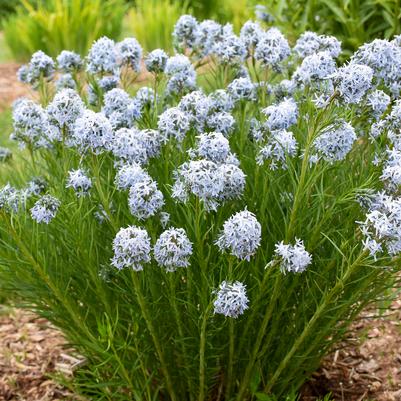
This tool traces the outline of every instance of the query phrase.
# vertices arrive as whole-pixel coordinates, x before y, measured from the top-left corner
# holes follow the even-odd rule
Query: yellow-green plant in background
[[[216,11],[215,17],[219,22],[224,23],[229,23],[233,24],[235,32],[239,32],[240,29],[245,22],[250,19],[254,19],[253,6],[249,0],[224,0],[219,2],[219,7]]]
[[[135,36],[142,45],[145,50],[149,51],[157,48],[161,48],[172,51],[172,43],[171,36],[176,22],[182,13],[190,12],[186,2],[182,5],[180,2],[167,0],[137,0],[134,8],[130,9],[127,18],[129,26],[127,30],[129,34]]]
[[[22,5],[17,10],[16,14],[10,17],[4,24],[4,31],[5,39],[16,59],[25,61],[34,51],[41,50],[54,57],[63,49],[73,50],[82,54],[86,53],[91,43],[96,39],[104,35],[117,39],[121,32],[122,22],[126,10],[126,6],[123,0],[49,0],[41,2],[34,6],[27,0],[22,0]]]

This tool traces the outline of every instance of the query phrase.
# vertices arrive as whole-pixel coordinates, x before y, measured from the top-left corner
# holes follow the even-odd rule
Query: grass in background
[[[181,4],[177,1],[163,0],[137,0],[134,8],[130,9],[127,19],[127,31],[138,40],[146,51],[150,51],[157,48],[162,48],[167,51],[173,51],[171,36],[176,22],[181,15],[191,11],[188,8],[187,3]]]
[[[350,53],[356,50],[359,46],[376,38],[389,38],[401,33],[401,0],[395,0],[276,0],[270,1],[262,0],[258,3],[265,5],[267,9],[275,18],[274,24],[278,26],[293,40],[306,30],[310,30],[329,35],[333,35],[342,40],[344,48]]]
[[[7,147],[15,147],[17,146],[16,142],[11,142],[13,141],[9,140],[9,135],[11,134],[12,130],[12,117],[11,108],[9,108],[5,110],[0,112],[0,146]]]
[[[74,50],[84,55],[94,40],[105,35],[116,40],[120,36],[123,17],[126,11],[126,4],[121,0],[110,0],[106,2],[101,0],[48,0],[35,6],[26,0],[22,0],[22,6],[18,8],[16,14],[10,17],[4,24],[4,31],[5,39],[15,58],[21,61],[27,61],[33,52],[41,50],[52,56],[57,56],[63,49]]]
[[[10,50],[5,41],[5,39],[3,33],[0,32],[0,63],[12,61],[13,60],[13,56]]]

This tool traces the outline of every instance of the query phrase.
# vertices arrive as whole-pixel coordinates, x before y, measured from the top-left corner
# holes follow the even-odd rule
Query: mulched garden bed
[[[314,401],[330,392],[335,401],[360,401],[364,400],[387,401],[401,401],[401,300],[393,303],[391,309],[382,317],[372,317],[372,311],[366,312],[358,322],[354,323],[348,337],[338,348],[324,360],[321,367],[303,389],[302,401]],[[64,337],[50,323],[28,311],[2,306],[0,310],[0,401],[20,400],[37,401],[79,400],[49,377],[53,374],[60,373],[68,376],[72,374],[76,365],[80,363],[79,359],[66,350]]]
[[[64,338],[47,320],[38,317],[30,312],[5,306],[0,306],[0,401],[20,400],[33,401],[79,400],[67,390],[58,385],[55,381],[50,379],[51,374],[60,373],[71,376],[74,366],[81,361],[66,351]]]

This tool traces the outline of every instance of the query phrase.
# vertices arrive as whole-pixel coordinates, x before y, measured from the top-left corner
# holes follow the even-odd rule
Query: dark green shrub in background
[[[42,50],[55,57],[62,49],[68,49],[84,54],[95,39],[105,35],[116,39],[121,32],[123,18],[127,8],[124,0],[54,0],[40,1],[36,6],[30,1],[22,0],[14,15],[4,22],[4,35],[7,43],[17,60],[27,60],[32,53],[38,50]]]
[[[291,36],[296,37],[306,30],[310,30],[327,34],[336,35],[343,43],[343,47],[349,51],[354,51],[362,44],[377,38],[388,38],[401,33],[400,15],[401,9],[401,0],[283,0],[265,1],[258,2],[265,5],[267,9],[276,19],[276,23]]]
[[[18,4],[18,1],[12,0],[0,0],[0,24],[1,24],[5,17],[6,17],[15,12],[15,10]]]

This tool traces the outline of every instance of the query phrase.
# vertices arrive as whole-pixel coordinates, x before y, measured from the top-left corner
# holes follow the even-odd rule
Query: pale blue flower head
[[[367,103],[369,107],[371,107],[375,119],[378,120],[386,110],[391,101],[391,97],[381,90],[375,90],[367,95]]]
[[[118,69],[117,60],[117,56],[118,56],[115,42],[107,37],[103,37],[94,42],[88,53],[87,58],[87,71],[93,74],[115,74]]]
[[[182,202],[186,202],[189,193],[193,194],[202,200],[205,206],[206,210],[216,210],[219,203],[219,198],[223,190],[224,183],[221,175],[218,171],[218,165],[212,161],[206,160],[193,160],[183,164],[175,173],[176,180],[173,189],[172,197]]]
[[[50,56],[46,55],[43,51],[39,50],[32,55],[30,62],[28,66],[27,81],[32,85],[36,86],[41,78],[52,79],[55,71],[55,62]]]
[[[296,124],[298,116],[298,108],[296,102],[292,98],[288,98],[277,104],[269,106],[261,111],[267,116],[266,125],[270,131],[281,130],[288,129],[291,125]]]
[[[26,64],[24,64],[18,69],[17,74],[17,78],[20,82],[25,83],[29,83],[28,78],[29,70],[29,66]]]
[[[196,153],[202,158],[212,161],[216,163],[223,163],[227,158],[230,152],[230,148],[228,139],[222,134],[218,132],[213,132],[209,133],[201,134],[198,138]]]
[[[65,73],[59,75],[55,83],[57,92],[58,92],[64,89],[71,89],[75,90],[77,89],[77,85],[73,77],[70,73]]]
[[[28,196],[38,196],[47,191],[48,185],[47,181],[42,177],[34,177],[27,183],[26,190]]]
[[[171,76],[180,73],[185,73],[191,70],[192,65],[190,59],[186,56],[182,54],[178,54],[176,55],[168,58],[166,65],[165,72],[167,75]]]
[[[374,202],[372,202],[366,215],[365,221],[361,222],[356,222],[360,225],[362,234],[364,238],[362,242],[364,249],[368,250],[371,255],[376,259],[378,253],[383,252],[385,248],[392,257],[401,253],[401,198],[387,195],[383,193],[378,193]]]
[[[333,58],[329,53],[324,51],[324,52],[313,53],[312,55],[306,56],[303,60],[301,64],[296,70],[294,74],[293,79],[302,83],[308,85],[316,81],[320,81],[326,79],[330,77],[335,73],[336,69],[336,64]]]
[[[139,43],[135,38],[127,38],[117,44],[118,59],[120,66],[128,66],[136,72],[140,72],[140,64],[142,56],[142,48]]]
[[[13,104],[13,132],[10,139],[17,140],[21,145],[28,144],[32,145],[35,147],[48,147],[55,134],[54,131],[50,125],[48,116],[45,110],[39,105],[28,99],[20,99]]]
[[[131,214],[139,220],[144,220],[149,218],[153,216],[160,211],[164,204],[164,198],[162,192],[158,189],[157,184],[154,180],[146,180],[144,181],[138,182],[131,187],[129,193],[128,203]]]
[[[306,31],[299,37],[294,47],[294,51],[302,58],[312,55],[319,52],[325,51],[329,53],[332,58],[337,58],[341,52],[341,43],[335,37],[331,36],[318,35],[318,34],[314,32]]]
[[[247,55],[247,50],[245,45],[243,41],[236,35],[232,33],[223,35],[221,40],[214,43],[213,52],[219,61],[226,64],[238,64],[242,63],[245,59]]]
[[[263,33],[260,37],[257,45],[255,51],[255,58],[260,61],[266,66],[269,66],[277,69],[283,61],[289,57],[291,51],[288,42],[280,31],[276,28],[270,28],[268,31]]]
[[[82,115],[76,120],[72,134],[72,140],[74,145],[84,152],[90,150],[97,154],[98,154],[111,149],[114,137],[113,129],[111,123],[103,113],[97,113],[91,110],[85,110]]]
[[[280,269],[284,274],[288,272],[293,273],[303,273],[312,262],[312,258],[309,252],[306,251],[304,244],[302,240],[296,239],[295,245],[287,244],[281,242],[275,245],[275,256],[280,262]]]
[[[118,190],[126,190],[134,186],[137,182],[151,181],[151,177],[149,175],[139,164],[133,162],[129,164],[123,164],[117,172],[115,179],[115,184]]]
[[[171,95],[181,95],[195,90],[197,86],[196,83],[196,74],[193,68],[185,73],[178,73],[170,77],[169,81],[168,81],[166,90],[166,94]]]
[[[223,112],[221,111],[230,112],[234,107],[234,101],[230,95],[226,90],[222,89],[218,89],[208,95],[208,99],[209,98],[211,103],[211,107],[214,112]]]
[[[248,309],[248,300],[246,292],[246,286],[242,283],[238,281],[232,283],[224,281],[220,284],[217,294],[216,298],[214,302],[214,314],[221,314],[227,317],[236,318],[243,314],[246,309]]]
[[[89,177],[84,169],[77,169],[75,170],[70,170],[68,173],[68,177],[67,181],[66,188],[72,188],[75,192],[78,197],[83,197],[88,195],[90,190],[92,187],[92,181],[90,177]]]
[[[130,97],[128,93],[123,90],[118,88],[115,88],[105,93],[104,98],[104,104],[102,111],[110,121],[114,129],[125,128],[129,128],[133,126],[134,122],[141,117],[141,106],[138,101]]]
[[[206,126],[209,131],[221,132],[224,136],[229,137],[235,129],[235,119],[230,113],[222,111],[223,112],[218,112],[211,114],[206,122]]]
[[[148,71],[154,73],[160,73],[164,72],[167,63],[168,57],[167,53],[164,50],[160,49],[156,49],[149,53],[145,59],[145,65]]]
[[[348,123],[344,121],[340,121],[339,123],[331,125],[325,128],[314,141],[312,145],[313,149],[317,152],[317,156],[322,158],[326,161],[331,162],[340,161],[344,159],[351,150],[357,138],[354,128]]]
[[[0,209],[8,213],[17,213],[20,207],[21,203],[21,193],[15,188],[9,184],[7,184],[0,189]]]
[[[393,148],[394,149],[387,149],[387,156],[383,166],[383,170],[382,174],[379,178],[385,183],[387,191],[396,192],[401,188],[401,150]]]
[[[189,49],[193,49],[197,43],[197,39],[199,26],[198,21],[193,16],[189,15],[182,15],[178,20],[174,26],[173,35],[174,43],[177,48],[181,50]]]
[[[83,102],[76,91],[72,89],[63,89],[57,93],[46,109],[48,114],[50,123],[60,129],[60,130],[65,129],[71,130],[73,127],[77,119],[83,114],[85,107]]]
[[[114,255],[110,263],[115,267],[120,270],[125,268],[129,268],[135,271],[142,271],[144,264],[150,263],[151,243],[150,238],[146,230],[135,226],[129,226],[126,228],[121,228],[117,234],[113,242],[113,247]]]
[[[158,130],[166,142],[171,138],[175,138],[178,142],[182,142],[190,128],[190,120],[186,113],[182,111],[177,107],[173,107],[168,109],[159,116],[158,125]]]
[[[221,177],[223,184],[221,192],[219,195],[219,200],[224,201],[238,199],[242,196],[245,188],[246,181],[246,177],[244,173],[239,166],[230,162],[230,156],[226,159],[226,163],[220,164],[218,167],[218,173]],[[231,157],[233,156],[231,153]]]
[[[195,89],[196,85],[196,74],[195,70],[190,61],[189,58],[183,55],[179,54],[169,58],[166,65],[165,72],[170,78],[167,85],[167,92],[171,94],[176,94],[190,91]]]
[[[161,146],[164,141],[164,139],[159,131],[154,129],[144,129],[139,131],[138,136],[139,140],[146,152],[148,158],[151,158],[159,156],[161,150]]]
[[[155,100],[155,95],[156,97],[156,102],[158,99],[158,97],[153,89],[153,88],[146,86],[139,88],[135,96],[135,98],[140,106],[143,108],[147,106],[151,106],[153,105]]]
[[[259,151],[257,158],[257,164],[262,165],[265,161],[269,161],[269,167],[271,170],[275,170],[279,168],[283,169],[287,169],[287,158],[293,157],[296,155],[298,148],[298,144],[292,132],[284,130],[279,130],[277,131],[273,131],[269,137],[267,143]]]
[[[255,254],[260,245],[261,237],[261,226],[254,214],[246,210],[244,210],[233,215],[224,223],[223,230],[216,242],[221,251],[227,250],[234,256],[240,259],[249,261],[251,257]]]
[[[83,64],[83,60],[82,60],[80,55],[72,51],[63,50],[57,57],[57,65],[59,69],[65,73],[69,73],[80,70],[82,68]]]
[[[182,111],[186,113],[190,120],[192,125],[199,131],[203,131],[211,109],[212,104],[209,98],[201,91],[197,90],[189,93],[182,97],[180,101],[178,106]]]
[[[373,71],[368,65],[350,63],[338,69],[338,70],[334,78],[336,87],[345,103],[354,104],[359,104],[366,92],[372,87]]]
[[[134,162],[142,165],[147,163],[148,157],[146,149],[144,145],[141,137],[140,132],[137,128],[122,128],[115,131],[113,142],[111,148],[113,155],[117,158],[126,162],[130,163]]]
[[[222,26],[214,20],[204,20],[199,24],[197,32],[197,38],[196,49],[199,54],[199,56],[204,57],[208,55],[213,51],[213,47],[216,42],[221,39],[222,31]]]
[[[361,64],[370,67],[373,71],[374,76],[377,82],[379,83],[383,82],[393,93],[398,98],[401,78],[401,47],[394,42],[382,39],[376,39],[371,42],[363,45],[357,50],[351,58],[351,63],[356,64]]]
[[[258,43],[260,38],[263,33],[263,30],[258,22],[255,22],[248,19],[242,27],[240,33],[240,37],[243,42],[248,50],[249,51],[253,51],[256,46]]]
[[[242,101],[240,100],[255,101],[256,99],[256,88],[254,84],[249,77],[244,78],[238,78],[232,81],[227,87],[227,91],[228,93],[234,101]]]
[[[32,218],[38,223],[42,223],[49,224],[51,220],[55,217],[61,204],[61,202],[56,198],[50,195],[44,195],[35,202],[34,206],[30,210]]]
[[[161,234],[154,247],[154,256],[159,266],[164,267],[169,272],[173,272],[177,270],[177,268],[184,268],[189,266],[189,259],[192,254],[192,245],[184,229],[180,228],[170,228]]]

